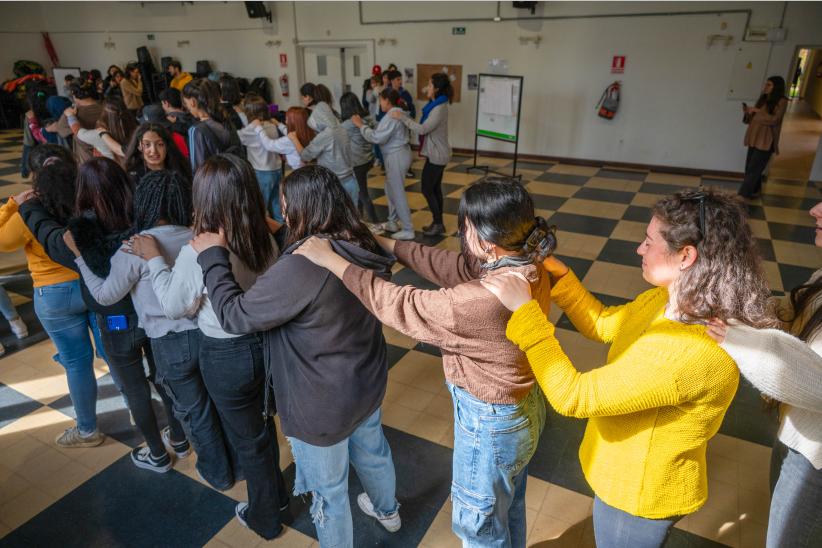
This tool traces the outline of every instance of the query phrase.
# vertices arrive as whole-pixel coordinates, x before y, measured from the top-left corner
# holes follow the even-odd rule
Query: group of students
[[[698,510],[707,500],[706,442],[717,432],[739,384],[739,370],[766,395],[780,402],[783,412],[773,464],[769,546],[815,546],[822,540],[822,359],[814,350],[822,319],[819,275],[793,292],[785,322],[796,338],[781,331],[743,203],[714,190],[684,191],[658,201],[639,250],[644,280],[656,286],[623,306],[604,306],[557,257],[555,229],[537,215],[525,187],[510,178],[487,177],[467,187],[460,200],[458,219],[462,253],[426,246],[404,238],[404,177],[410,163],[408,128],[426,136],[421,149],[433,192],[448,161],[447,118],[450,83],[435,74],[420,124],[403,113],[397,88],[379,90],[380,123],[369,122],[361,97],[343,95],[338,118],[326,87],[307,84],[300,90],[305,107],[289,108],[283,130],[256,97],[225,101],[217,83],[196,79],[183,86],[182,108],[164,100],[165,123],[145,122],[132,134],[125,163],[103,156],[80,160],[65,147],[41,143],[27,154],[34,188],[9,199],[0,211],[0,238],[25,249],[34,284],[35,310],[65,366],[78,422],[55,440],[62,447],[90,447],[104,441],[96,425],[96,383],[91,365],[95,351],[105,360],[146,444],[130,454],[135,466],[156,472],[170,471],[174,460],[196,451],[198,474],[218,490],[245,478],[249,500],[236,506],[237,519],[266,539],[279,536],[289,503],[272,416],[277,414],[295,460],[294,495],[312,493],[311,514],[322,546],[354,546],[348,491],[349,462],[365,488],[357,498],[358,507],[392,533],[401,527],[392,454],[380,422],[387,380],[387,349],[381,325],[440,348],[454,408],[452,527],[465,546],[524,546],[527,534],[525,500],[528,469],[546,423],[546,401],[560,414],[589,420],[579,453],[583,471],[595,494],[594,529],[598,546],[662,546],[675,521]],[[611,345],[606,365],[581,374],[564,352],[547,317],[552,304],[559,306],[582,335]],[[364,180],[373,159],[373,144],[379,144],[386,168],[386,191],[399,234],[386,238],[370,216]],[[426,290],[390,282],[395,261],[442,288]],[[194,119],[187,133],[188,163],[166,125],[186,112]],[[169,426],[161,431],[151,403],[152,385],[164,402]],[[279,172],[269,155],[284,154],[292,171],[286,178],[266,174]],[[817,219],[817,245],[822,246],[822,204],[811,212]],[[235,129],[232,112],[246,125]]]

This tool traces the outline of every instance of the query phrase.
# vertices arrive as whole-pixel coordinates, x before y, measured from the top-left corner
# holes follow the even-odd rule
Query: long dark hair
[[[99,221],[108,232],[122,232],[132,227],[133,213],[133,188],[131,180],[123,169],[117,162],[104,157],[97,157],[89,160],[80,166],[77,179],[77,192],[75,204],[75,211],[79,214],[89,210],[93,211]]]
[[[352,92],[346,92],[340,97],[341,119],[344,121],[350,119],[352,116],[357,115],[364,117],[368,115],[358,97]]]
[[[126,170],[129,172],[141,171],[141,167],[145,166],[142,152],[139,147],[145,134],[151,132],[155,133],[165,142],[166,154],[164,168],[176,172],[191,182],[192,175],[190,163],[182,155],[168,130],[161,125],[147,122],[140,125],[134,133],[126,152]]]
[[[312,106],[317,103],[314,96],[315,94],[315,88],[316,88],[315,84],[308,82],[301,86],[299,91],[301,96],[310,97],[311,101],[308,106]]]
[[[453,98],[454,90],[448,75],[441,73],[435,73],[430,77],[431,83],[435,91],[435,98],[445,95],[448,99],[448,102],[451,103]]]
[[[223,75],[219,81],[219,85],[221,93],[221,100],[226,103],[232,106],[232,107],[238,105],[242,102],[242,94],[237,79],[228,75]]]
[[[697,258],[693,265],[680,273],[676,288],[677,307],[684,320],[692,322],[706,322],[713,318],[724,320],[734,319],[756,328],[775,327],[778,323],[770,302],[771,296],[764,273],[758,246],[748,222],[747,208],[737,196],[709,188],[683,191],[661,199],[653,208],[653,215],[664,225],[660,232],[671,252],[678,252],[688,245],[697,248]]]
[[[790,295],[790,301],[792,313],[783,313],[783,320],[787,322],[795,322],[806,314],[816,302],[816,299],[822,291],[822,278],[816,279],[816,281],[798,286],[791,290]],[[800,333],[795,333],[797,337],[806,342],[808,342],[815,337],[822,325],[822,305],[811,311],[810,316],[801,327]]]
[[[184,86],[182,93],[183,97],[194,100],[198,108],[206,112],[209,116],[220,124],[227,125],[228,121],[227,113],[221,103],[221,92],[218,84],[208,79],[201,78],[193,80]]]
[[[191,225],[192,213],[192,191],[190,182],[171,170],[160,170],[147,172],[139,182],[134,193],[134,209],[135,227],[137,232],[152,228],[161,220],[173,225],[187,227]]]
[[[303,166],[294,171],[283,180],[281,187],[285,204],[284,213],[289,231],[287,244],[290,245],[311,235],[324,234],[338,240],[344,240],[375,253],[379,253],[379,247],[372,233],[361,221],[356,209],[337,176],[327,168],[317,165]]]
[[[772,92],[768,94],[763,93],[759,98],[755,106],[759,108],[766,106],[769,114],[773,114],[778,104],[785,96],[786,85],[784,79],[780,76],[770,76],[767,80],[771,82],[773,86]]]
[[[194,220],[193,233],[217,232],[220,228],[224,230],[229,250],[254,272],[259,273],[267,268],[275,256],[275,249],[266,222],[266,207],[254,171],[248,162],[230,154],[215,154],[205,161],[195,174],[193,187]]]
[[[458,224],[463,243],[463,252],[469,251],[465,239],[468,221],[473,226],[479,239],[496,245],[534,263],[540,263],[553,252],[557,244],[555,233],[553,227],[549,227],[543,217],[536,217],[532,198],[525,188],[515,179],[503,176],[487,176],[467,188],[461,197],[458,212]]]
[[[127,109],[125,104],[119,96],[110,96],[103,102],[103,110],[97,123],[98,126],[108,131],[114,140],[124,146],[128,144],[138,126],[137,121],[132,112]]]
[[[62,146],[50,144],[36,146],[29,157],[29,165],[33,175],[32,187],[36,195],[47,212],[61,225],[65,225],[73,215],[76,190],[77,167],[74,157]]]

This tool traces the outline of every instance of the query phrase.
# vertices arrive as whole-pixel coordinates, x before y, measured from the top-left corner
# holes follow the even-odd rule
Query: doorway
[[[821,160],[814,162],[817,155],[822,159],[822,104],[822,46],[797,48],[789,75],[791,79],[787,84],[790,101],[784,120],[780,140],[780,154],[774,156],[768,171],[769,177],[797,181],[820,180],[817,164],[822,164]]]
[[[310,82],[316,84],[324,84],[331,91],[334,103],[338,104],[340,96],[349,90],[360,97],[364,80],[370,76],[370,61],[374,56],[369,54],[369,48],[367,44],[321,44],[311,45],[301,45],[301,59],[303,67],[304,82]]]

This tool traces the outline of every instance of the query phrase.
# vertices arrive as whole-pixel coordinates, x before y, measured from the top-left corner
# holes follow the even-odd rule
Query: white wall
[[[295,43],[330,44],[349,41],[368,42],[378,64],[397,63],[401,69],[421,63],[463,64],[463,75],[486,71],[489,58],[507,58],[511,73],[525,76],[520,152],[541,155],[741,172],[744,159],[738,101],[726,100],[737,48],[705,45],[708,34],[732,34],[736,45],[742,38],[746,13],[578,19],[361,24],[356,2],[269,2],[275,14],[275,24],[247,18],[242,3],[197,3],[193,5],[113,2],[91,3],[3,3],[0,24],[0,71],[7,72],[12,59],[23,57],[46,60],[38,34],[11,34],[3,31],[49,31],[63,64],[100,68],[134,59],[136,46],[147,45],[158,55],[178,57],[190,69],[197,59],[210,59],[216,69],[247,77],[267,75],[275,82],[281,73],[277,54],[288,54],[291,96],[287,102],[275,94],[282,107],[297,103],[298,74]],[[566,3],[546,2],[540,4],[537,16],[560,16],[713,10],[751,10],[751,26],[778,27],[785,9],[786,42],[771,47],[770,61],[762,76],[788,73],[796,46],[822,43],[822,3],[744,2],[660,2]],[[363,20],[372,21],[493,17],[497,3],[407,2],[363,2]],[[627,55],[623,101],[617,118],[609,123],[596,117],[594,107],[604,87],[616,78],[609,70],[612,55]],[[476,97],[463,79],[463,101],[452,108],[451,140],[454,147],[472,148]],[[500,4],[502,18],[527,15],[504,1]],[[519,36],[541,35],[543,42],[537,47],[519,44]],[[506,145],[483,141],[483,148],[510,150]],[[465,26],[466,36],[451,36],[452,26]],[[115,50],[102,49],[109,36],[117,45]],[[281,47],[265,47],[267,40],[281,40]],[[397,40],[396,45],[378,43],[382,37]],[[177,40],[189,40],[191,45],[178,47]],[[155,41],[146,41],[147,32],[155,33]]]

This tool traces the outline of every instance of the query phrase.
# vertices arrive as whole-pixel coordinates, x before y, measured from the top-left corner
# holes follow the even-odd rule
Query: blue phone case
[[[114,315],[106,317],[107,327],[109,331],[120,331],[128,329],[128,323],[126,315]]]

